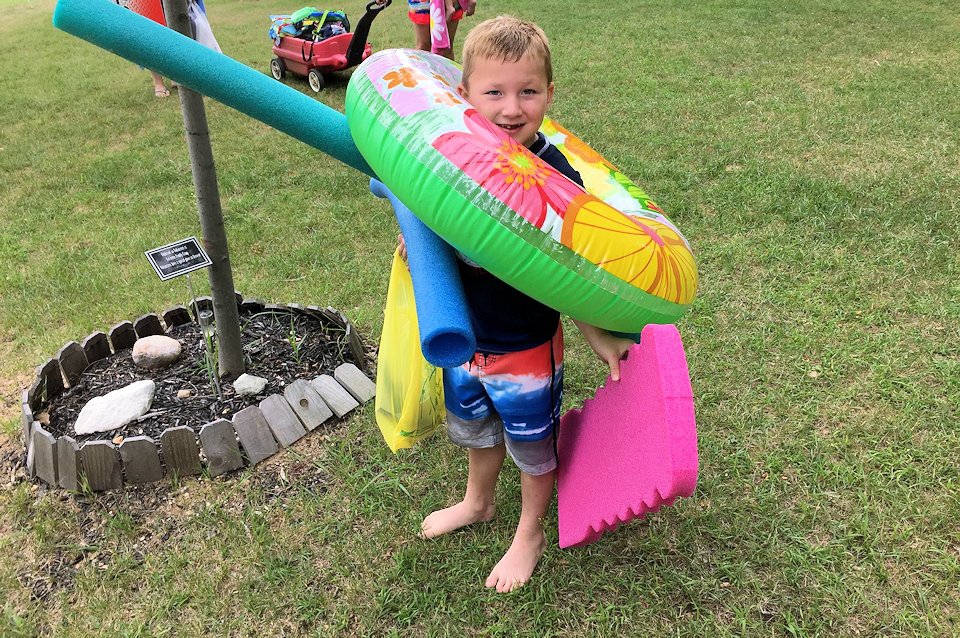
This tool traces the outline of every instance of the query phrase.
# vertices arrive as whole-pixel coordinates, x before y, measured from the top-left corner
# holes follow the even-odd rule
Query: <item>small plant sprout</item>
[[[300,341],[298,340],[295,328],[294,318],[293,314],[290,314],[290,326],[287,339],[291,346],[295,360],[298,365],[301,363],[300,350]]]
[[[214,388],[218,398],[222,400],[223,397],[219,381],[215,334],[213,323],[214,313],[209,310],[199,311],[198,318],[202,333],[204,344],[204,351],[203,364],[211,384]]]

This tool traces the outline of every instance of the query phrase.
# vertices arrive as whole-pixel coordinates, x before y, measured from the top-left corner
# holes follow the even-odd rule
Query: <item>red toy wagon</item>
[[[391,0],[378,1],[374,0],[366,4],[366,11],[352,34],[346,15],[338,11],[320,11],[312,7],[307,7],[289,16],[270,16],[274,23],[269,33],[274,45],[272,49],[275,56],[270,63],[271,76],[281,81],[288,72],[307,78],[312,91],[319,92],[324,88],[326,81],[324,75],[356,66],[372,54],[372,47],[366,40],[373,21],[380,12],[391,4]]]

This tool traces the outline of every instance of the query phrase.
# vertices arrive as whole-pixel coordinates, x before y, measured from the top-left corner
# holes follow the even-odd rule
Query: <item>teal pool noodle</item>
[[[107,0],[59,0],[53,15],[54,26],[144,67],[155,71],[197,92],[210,97],[297,139],[372,177],[377,177],[357,149],[349,132],[345,115],[255,70],[210,49],[183,35]]]

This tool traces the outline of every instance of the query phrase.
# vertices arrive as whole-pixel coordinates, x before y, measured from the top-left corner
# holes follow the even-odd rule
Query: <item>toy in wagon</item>
[[[348,16],[341,10],[321,10],[314,7],[305,7],[289,15],[271,15],[272,25],[269,30],[269,36],[273,43],[272,51],[275,56],[270,63],[271,76],[277,80],[282,80],[288,72],[307,78],[309,85],[314,92],[320,92],[326,84],[326,75],[356,66],[372,54],[372,47],[367,39],[372,22],[381,11],[390,5],[392,0],[373,0],[366,5],[366,11],[352,34]]]

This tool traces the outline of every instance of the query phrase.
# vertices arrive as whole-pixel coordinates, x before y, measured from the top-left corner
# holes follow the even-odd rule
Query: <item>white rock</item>
[[[155,370],[165,367],[180,358],[182,350],[180,343],[175,339],[161,335],[151,335],[137,340],[133,346],[132,355],[135,364],[146,369]]]
[[[238,396],[251,395],[256,395],[263,391],[267,384],[267,380],[263,378],[245,373],[236,379],[233,384],[234,389]]]
[[[79,435],[113,430],[123,426],[149,411],[155,393],[155,383],[151,380],[141,380],[102,396],[93,398],[84,405],[75,424],[75,432]]]

